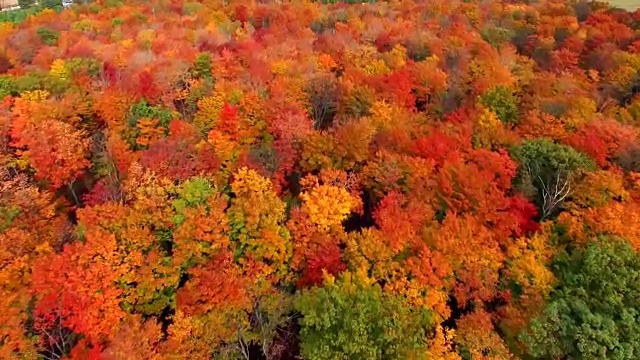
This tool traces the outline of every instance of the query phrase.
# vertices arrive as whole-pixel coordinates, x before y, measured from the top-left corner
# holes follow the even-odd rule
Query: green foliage
[[[410,309],[401,299],[385,293],[378,284],[369,284],[347,273],[336,282],[326,281],[324,287],[303,291],[295,301],[295,308],[304,316],[300,319],[301,331],[300,336],[302,357],[311,360],[327,360],[350,359],[354,360],[395,359],[417,359],[425,356],[427,333],[431,325],[430,316],[425,310]]]
[[[370,111],[373,101],[373,92],[367,87],[363,87],[361,86],[356,88],[349,98],[347,100],[347,109],[349,114],[357,117],[361,117],[369,115]]]
[[[3,206],[0,210],[0,232],[2,232],[10,227],[14,219],[18,217],[21,214],[22,210],[20,207],[14,205],[12,206]]]
[[[196,59],[193,70],[193,76],[200,78],[212,78],[211,67],[211,57],[209,53],[199,53]]]
[[[127,301],[119,303],[123,310],[130,312],[135,312],[147,315],[160,315],[164,309],[174,309],[176,305],[176,287],[172,285],[164,287],[152,288],[146,288],[138,284],[130,284],[122,281],[118,284],[121,289],[128,291],[134,291],[140,293],[144,293],[145,297],[134,303]],[[163,256],[161,262],[163,266],[171,266],[171,258],[167,256]],[[152,275],[156,278],[166,278],[170,276],[154,270]]]
[[[497,114],[498,118],[505,124],[514,123],[518,123],[518,106],[519,100],[513,93],[511,89],[503,85],[496,85],[480,97],[480,103]]]
[[[95,14],[99,13],[102,9],[102,7],[95,4],[91,4],[88,9],[91,13]],[[105,1],[105,8],[106,8],[110,7],[108,5],[109,3],[113,3],[114,2],[110,0],[106,0],[108,1]],[[110,6],[113,7],[117,7],[115,6]]]
[[[140,134],[140,130],[137,126],[138,122],[143,118],[152,119],[157,119],[160,127],[164,128],[165,135],[168,134],[168,123],[174,118],[174,114],[170,109],[151,105],[144,99],[142,99],[131,107],[127,122],[128,127],[124,132],[123,137],[134,150],[147,149],[147,146],[139,145],[136,140]]]
[[[483,39],[496,48],[500,47],[503,44],[509,42],[513,38],[515,34],[513,30],[508,29],[494,26],[488,26],[483,29],[481,33]]]
[[[34,71],[18,77],[14,78],[16,90],[19,94],[26,91],[42,90],[46,90],[55,95],[62,95],[69,87],[70,81],[50,76],[49,72],[40,71],[38,72]]]
[[[515,184],[519,191],[534,198],[540,210],[540,214],[544,218],[555,213],[571,190],[571,185],[575,177],[580,175],[584,172],[594,170],[596,167],[592,160],[569,146],[557,144],[548,139],[539,138],[532,140],[526,140],[519,146],[512,149],[512,156],[518,161],[519,165]]]
[[[66,61],[66,66],[72,74],[82,73],[86,71],[87,74],[91,76],[95,76],[99,74],[100,70],[100,65],[96,59],[88,58],[73,58]]]
[[[35,0],[18,0],[18,5],[19,5],[21,9],[26,9],[34,5],[35,5]]]
[[[163,127],[167,127],[169,123],[173,118],[173,115],[170,109],[149,105],[145,99],[141,99],[138,103],[133,105],[131,109],[131,114],[128,121],[130,126],[136,126],[138,120],[144,118],[154,119],[158,119],[160,123]]]
[[[26,0],[26,2],[32,5],[20,5],[21,9],[13,10],[12,11],[0,12],[0,23],[4,22],[19,23],[27,19],[29,15],[34,15],[42,11],[46,7],[40,6],[33,6],[34,2],[29,0]],[[52,9],[59,12],[62,8],[62,6],[57,6]]]
[[[18,87],[14,77],[6,75],[2,75],[0,78],[0,100],[9,95],[14,96],[18,96]]]
[[[177,199],[173,200],[172,204],[177,213],[173,220],[178,226],[184,221],[184,217],[182,214],[186,208],[196,206],[205,202],[215,191],[210,182],[202,178],[193,178],[184,183]]]
[[[62,0],[39,0],[41,6],[42,6],[49,9],[57,9],[61,7],[62,7]]]
[[[202,4],[197,2],[185,2],[183,5],[183,9],[182,11],[184,15],[192,15],[198,13],[202,8]]]
[[[52,46],[53,46],[57,43],[59,36],[59,32],[56,32],[46,27],[40,27],[37,31],[37,35],[40,37],[41,41],[47,45]]]
[[[187,114],[187,116],[192,116],[197,110],[197,102],[204,97],[211,93],[213,88],[215,84],[212,78],[207,78],[205,77],[201,83],[197,86],[190,87],[189,92],[185,101],[186,106],[184,110]]]
[[[424,41],[417,39],[410,39],[404,44],[406,48],[408,58],[409,58],[417,62],[423,61],[433,54],[432,50],[429,46],[429,44]]]
[[[122,25],[125,22],[120,18],[114,18],[112,21],[112,26],[115,27]]]
[[[554,290],[542,314],[532,321],[530,331],[522,335],[522,339],[528,347],[530,354],[536,358],[553,359],[559,358],[572,359],[637,359],[640,352],[640,257],[625,240],[614,238],[601,238],[596,242],[590,243],[585,250],[580,249],[557,255],[552,266],[560,282],[558,287]]]
[[[0,23],[7,22],[15,23],[19,23],[25,20],[29,14],[34,12],[30,9],[21,9],[17,10],[3,12],[0,12]]]
[[[594,170],[596,166],[589,158],[569,146],[557,144],[550,140],[545,138],[539,138],[531,140],[526,140],[519,146],[512,149],[512,156],[519,162],[521,171],[532,171],[533,180],[540,178],[546,180],[557,175],[558,172],[572,172],[580,170]]]
[[[104,7],[109,8],[114,8],[119,7],[124,5],[125,1],[123,0],[105,0],[104,3]],[[100,9],[99,5],[98,7],[97,5],[96,8]]]

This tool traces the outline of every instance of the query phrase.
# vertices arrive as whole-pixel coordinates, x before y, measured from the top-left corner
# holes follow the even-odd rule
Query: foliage
[[[3,76],[0,76],[0,98],[4,98],[6,96],[10,95],[14,96],[18,94],[17,87],[17,86],[13,77],[5,75],[1,75]]]
[[[626,300],[636,283],[598,292],[594,284],[622,284],[640,245],[640,86],[640,13],[612,9],[604,2],[544,1],[220,1],[80,1],[63,11],[58,0],[0,13],[0,359],[283,359],[406,358],[444,359],[637,358],[631,319],[636,304]],[[631,247],[608,245],[612,236]]]
[[[211,69],[211,56],[207,53],[202,53],[197,56],[194,64],[193,73],[195,77],[205,78],[209,78],[212,76]]]
[[[34,5],[35,4],[35,0],[19,0],[18,3],[19,6],[23,9],[25,9]]]
[[[518,180],[521,186],[533,185],[537,190],[535,196],[536,202],[541,210],[542,217],[547,217],[555,211],[571,193],[577,176],[583,172],[595,169],[595,164],[587,157],[568,146],[555,143],[544,137],[532,140],[528,140],[512,150],[512,154],[519,162],[519,176]]]
[[[328,277],[323,287],[304,291],[295,302],[296,309],[301,312],[301,338],[302,356],[308,359],[378,359],[393,358],[397,359],[424,358],[426,350],[425,335],[432,324],[428,313],[411,309],[398,298],[383,293],[380,287],[361,275],[347,273],[337,280]]]
[[[634,359],[638,351],[639,310],[637,299],[640,294],[640,286],[638,279],[640,272],[640,259],[637,253],[623,240],[615,238],[601,238],[587,245],[586,249],[575,249],[568,252],[558,254],[554,260],[552,267],[559,280],[558,286],[552,293],[542,314],[532,320],[531,329],[523,338],[528,345],[533,356],[542,357],[565,357],[577,359],[599,358]]]
[[[44,43],[50,46],[55,45],[58,40],[59,36],[60,35],[46,27],[40,27],[37,31],[38,36],[39,36],[43,43]]]
[[[518,107],[518,100],[511,89],[503,85],[499,85],[492,88],[480,97],[480,103],[482,104],[495,113],[502,122],[506,124],[515,123],[518,121],[519,112]]]
[[[0,23],[6,23],[4,22],[13,23],[19,23],[23,21],[31,14],[37,11],[33,8],[22,8],[17,10],[1,12],[0,15]]]
[[[531,171],[534,178],[538,178],[547,179],[554,176],[559,172],[563,171],[570,172],[581,170],[590,170],[595,168],[595,164],[589,159],[572,148],[568,146],[557,144],[545,138],[538,138],[540,139],[528,140],[513,149],[512,154],[518,161],[522,171]]]

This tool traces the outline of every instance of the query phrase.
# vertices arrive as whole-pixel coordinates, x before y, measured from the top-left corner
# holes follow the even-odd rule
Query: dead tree
[[[35,330],[40,336],[40,353],[44,360],[57,360],[65,358],[70,352],[77,340],[77,335],[68,328],[64,326],[62,319],[58,314],[52,324],[39,324]]]
[[[314,122],[314,129],[322,129],[329,126],[336,110],[338,94],[338,87],[334,77],[330,75],[324,75],[311,80],[307,88],[307,92],[309,97],[309,103]]]
[[[572,173],[563,169],[559,169],[550,174],[542,175],[540,169],[536,169],[536,166],[532,167],[528,167],[528,172],[531,178],[535,180],[539,193],[541,201],[541,220],[546,219],[556,211],[570,195],[572,190],[572,182],[573,178]]]
[[[569,176],[562,176],[558,171],[555,178],[550,181],[545,182],[540,179],[541,183],[542,201],[542,219],[546,218],[550,215],[561,205],[571,192],[571,182]]]

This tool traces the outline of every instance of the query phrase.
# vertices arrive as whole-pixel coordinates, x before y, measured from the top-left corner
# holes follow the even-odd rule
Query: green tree
[[[426,351],[427,332],[431,327],[430,315],[427,311],[411,309],[400,298],[384,293],[378,284],[371,284],[368,279],[347,273],[334,282],[331,278],[326,280],[324,287],[311,289],[301,293],[294,303],[295,307],[303,316],[300,320],[301,330],[300,336],[302,357],[311,360],[327,360],[350,359],[354,360],[395,359],[415,359],[424,358]]]
[[[35,0],[18,0],[18,5],[19,5],[21,9],[25,9],[30,7],[34,5],[35,4]]]
[[[212,61],[209,53],[200,53],[197,57],[194,64],[192,71],[194,76],[198,78],[206,78],[211,79],[212,75],[211,68]]]
[[[591,159],[569,146],[557,144],[548,139],[540,138],[524,141],[521,145],[513,148],[511,154],[519,162],[518,174],[516,185],[522,189],[533,187],[533,193],[528,192],[533,196],[543,218],[547,217],[556,211],[571,193],[574,180],[581,172],[593,170],[597,168]]]
[[[490,25],[485,27],[481,32],[482,38],[494,47],[499,48],[503,44],[508,42],[512,39],[514,35],[514,31],[509,29]]]
[[[53,9],[57,8],[62,7],[62,0],[40,0],[40,5],[41,5],[46,8]]]
[[[513,93],[513,91],[504,85],[497,85],[490,89],[480,97],[480,103],[494,112],[502,122],[506,124],[518,122],[518,106],[519,100]]]
[[[17,86],[13,77],[6,75],[0,75],[0,100],[4,99],[5,96],[15,96],[18,94],[17,90]]]
[[[584,248],[558,254],[551,265],[559,280],[559,284],[553,292],[542,314],[532,320],[529,331],[521,336],[531,356],[544,359],[614,359],[618,360],[637,359],[640,355],[640,257],[627,242],[619,238],[603,237]]]
[[[46,27],[39,27],[36,32],[44,44],[51,46],[57,45],[56,44],[59,38],[59,33],[52,30]]]

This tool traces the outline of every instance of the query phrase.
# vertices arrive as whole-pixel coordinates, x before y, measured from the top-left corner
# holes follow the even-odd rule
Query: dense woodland
[[[346,2],[215,0],[104,1],[57,11],[46,9],[0,25],[0,359],[185,359],[306,359],[310,360],[477,359],[640,359],[640,14],[614,9],[605,3],[556,0],[518,1],[396,0],[350,4]]]

